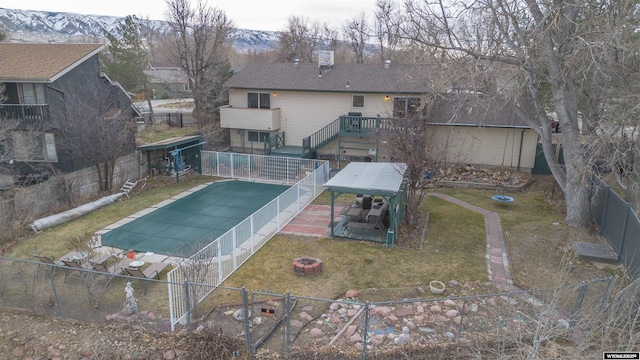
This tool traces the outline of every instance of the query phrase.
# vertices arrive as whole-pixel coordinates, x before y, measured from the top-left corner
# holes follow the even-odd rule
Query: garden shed
[[[388,246],[393,247],[405,210],[406,193],[405,189],[406,185],[404,175],[408,165],[401,163],[367,162],[352,162],[334,176],[324,185],[330,193],[331,203],[331,235],[345,238],[383,242]],[[354,194],[354,202],[345,208],[340,212],[344,215],[340,221],[335,221],[334,216],[335,199],[342,194]]]

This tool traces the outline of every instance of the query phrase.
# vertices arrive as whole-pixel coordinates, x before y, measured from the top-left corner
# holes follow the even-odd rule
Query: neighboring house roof
[[[409,94],[433,92],[432,80],[433,66],[425,65],[397,65],[391,64],[388,68],[381,64],[338,64],[328,69],[319,69],[318,64],[302,63],[295,65],[291,63],[253,63],[247,65],[229,79],[224,85],[229,88],[239,88],[265,90],[290,90],[336,92],[349,92]]]
[[[514,104],[512,99],[503,99],[493,96],[488,96],[465,94],[449,94],[445,97],[441,97],[438,103],[436,112],[433,117],[428,120],[430,124],[437,125],[478,126],[520,128],[531,128],[530,124],[523,120],[521,116],[532,118],[536,117],[533,104],[522,101]]]
[[[53,44],[9,43],[0,42],[0,82],[37,83],[49,83],[54,81],[103,49],[105,45],[97,44]]]

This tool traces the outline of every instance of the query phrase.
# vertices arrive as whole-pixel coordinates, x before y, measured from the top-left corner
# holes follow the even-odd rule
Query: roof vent
[[[297,59],[293,59],[293,61],[294,67],[298,67],[300,63],[300,59],[296,58]]]
[[[384,63],[384,68],[388,69],[389,68],[391,67],[391,60],[385,60]]]

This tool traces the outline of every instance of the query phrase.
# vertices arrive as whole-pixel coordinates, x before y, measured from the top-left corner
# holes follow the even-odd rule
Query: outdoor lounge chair
[[[80,277],[82,281],[84,280],[83,275],[86,273],[82,270],[87,270],[87,268],[80,263],[80,262],[72,260],[61,260],[65,267],[65,276],[64,281],[66,282],[68,276],[71,272],[73,270],[79,270],[77,273]]]
[[[82,250],[80,251],[72,251],[64,255],[59,259],[62,261],[76,261],[83,262],[87,261],[87,258],[90,262],[97,263],[103,263],[111,257],[112,255],[105,253],[99,252],[95,255],[91,256],[91,250]]]
[[[128,263],[132,260],[128,259],[124,259],[119,262],[113,265],[109,266],[104,265],[105,262],[101,263],[90,261],[91,267],[92,265],[93,270],[103,273],[113,275],[120,275],[123,271],[124,268],[128,266]]]
[[[159,280],[159,274],[170,265],[168,263],[151,263],[146,269],[142,270],[138,268],[124,268],[124,274],[128,276],[140,279],[145,280],[144,294],[147,295],[147,287],[149,282],[148,280],[154,279]]]
[[[124,259],[117,263],[107,267],[104,263],[95,263],[90,261],[89,263],[92,269],[98,273],[93,273],[93,280],[96,281],[100,280],[103,283],[108,287],[110,281],[114,279],[118,275],[122,274],[124,267],[127,266],[130,259]],[[104,279],[100,276],[103,275]]]
[[[62,261],[56,261],[49,257],[40,255],[33,255],[41,264],[39,264],[35,274],[34,279],[41,273],[45,274],[50,277],[53,276],[58,268],[57,266],[63,265]]]

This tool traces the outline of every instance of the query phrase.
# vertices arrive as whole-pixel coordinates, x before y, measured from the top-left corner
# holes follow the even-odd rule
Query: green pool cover
[[[289,186],[240,181],[235,180],[215,182],[193,193],[102,235],[102,245],[126,249],[132,249],[139,252],[149,252],[187,258],[238,224],[289,188]]]

